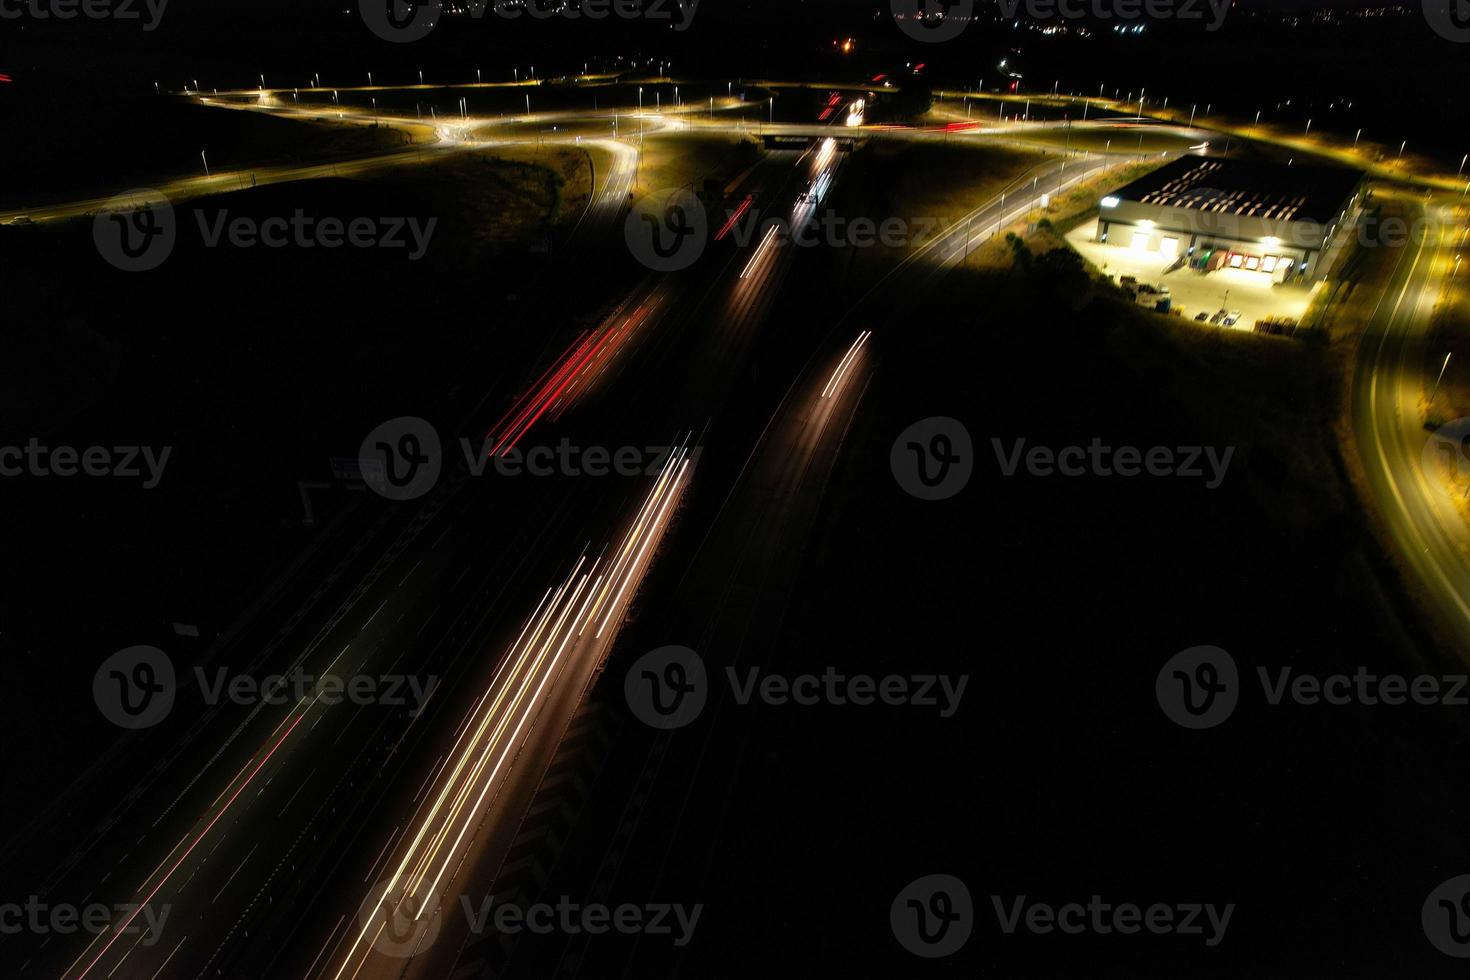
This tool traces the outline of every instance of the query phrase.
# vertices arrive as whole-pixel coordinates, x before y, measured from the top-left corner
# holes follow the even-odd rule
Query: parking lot
[[[1300,319],[1306,311],[1316,283],[1274,285],[1267,274],[1234,269],[1223,269],[1205,274],[1183,267],[1164,275],[1172,260],[1159,252],[1095,243],[1096,221],[1088,221],[1068,234],[1067,241],[1083,257],[1116,280],[1124,276],[1135,276],[1139,282],[1169,288],[1174,311],[1191,320],[1201,311],[1212,315],[1218,310],[1239,311],[1241,315],[1233,329],[1252,330],[1257,320],[1269,317]]]

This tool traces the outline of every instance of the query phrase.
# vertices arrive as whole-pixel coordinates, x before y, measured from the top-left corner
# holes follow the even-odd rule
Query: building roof
[[[1113,196],[1138,203],[1284,221],[1310,221],[1325,224],[1337,215],[1365,175],[1362,171],[1335,167],[1272,164],[1188,155],[1166,164],[1115,192]]]

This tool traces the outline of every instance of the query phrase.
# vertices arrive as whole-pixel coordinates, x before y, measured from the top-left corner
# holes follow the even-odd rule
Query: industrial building
[[[1276,282],[1321,279],[1330,270],[1362,203],[1365,173],[1345,168],[1273,164],[1189,155],[1164,165],[1101,200],[1096,236],[1099,243],[1154,252],[1203,272],[1227,268],[1257,273]]]

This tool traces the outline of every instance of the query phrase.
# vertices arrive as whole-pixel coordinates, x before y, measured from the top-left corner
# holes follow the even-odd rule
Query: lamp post
[[[207,178],[211,176],[208,166],[206,151],[201,149],[201,157]]]

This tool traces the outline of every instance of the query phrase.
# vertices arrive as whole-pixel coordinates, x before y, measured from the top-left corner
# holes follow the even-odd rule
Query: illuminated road
[[[1360,457],[1391,537],[1461,650],[1470,642],[1470,530],[1455,503],[1465,490],[1448,476],[1455,469],[1425,470],[1425,450],[1431,437],[1422,424],[1424,401],[1435,378],[1427,377],[1425,341],[1432,314],[1447,275],[1454,267],[1455,246],[1462,229],[1449,223],[1450,207],[1436,203],[1422,209],[1429,231],[1396,250],[1389,285],[1376,304],[1360,346],[1352,384],[1352,422]]]
[[[274,959],[280,944],[258,942],[263,929],[314,942],[323,964],[362,966],[363,945],[348,939],[346,919],[312,937],[288,909],[318,907],[323,880],[358,861],[401,867],[413,888],[435,893],[479,862],[515,823],[565,720],[613,637],[693,466],[682,456],[615,547],[587,553],[560,590],[543,599],[541,626],[529,626],[531,640],[498,639],[529,584],[572,560],[569,541],[606,520],[594,541],[614,528],[622,500],[589,484],[558,486],[552,494],[525,481],[491,485],[462,480],[410,511],[391,510],[327,578],[332,591],[311,597],[284,633],[235,668],[254,675],[298,666],[317,676],[404,672],[425,679],[425,711],[323,703],[311,697],[277,708],[212,707],[185,732],[150,732],[170,745],[163,757],[144,757],[152,769],[49,885],[59,891],[90,889],[88,897],[171,909],[169,928],[161,938],[124,931],[144,917],[128,913],[86,945],[42,943],[20,972],[73,978],[211,974],[223,967]],[[664,424],[675,401],[708,414],[731,392],[729,357],[746,348],[789,266],[790,247],[742,247],[732,241],[718,260],[673,295],[661,281],[640,287],[618,310],[552,362],[549,383],[531,385],[528,404],[481,396],[466,418],[496,410],[512,437],[525,439],[585,398],[626,402],[631,390],[641,411]],[[798,190],[836,165],[827,154],[778,153],[747,182],[752,191],[797,215]],[[604,141],[611,160],[578,231],[591,239],[611,231],[625,204],[636,157],[630,146]],[[653,359],[620,384],[631,357],[663,324]],[[417,811],[399,814],[389,788],[422,784]],[[424,976],[443,975],[437,957],[454,955],[460,942],[447,940],[423,960]],[[395,975],[401,961],[369,955],[367,974]],[[708,335],[668,334],[682,322],[718,327]],[[376,838],[375,818],[402,820]],[[698,350],[697,371],[677,371]],[[701,313],[712,303],[723,312],[712,322]],[[609,445],[612,436],[593,429],[591,441]],[[480,682],[480,671],[498,665],[498,673]]]
[[[699,266],[674,277],[647,277],[592,326],[542,338],[534,369],[466,393],[459,433],[486,434],[483,452],[497,458],[571,431],[588,445],[610,446],[710,425],[713,445],[734,459],[712,477],[694,471],[695,438],[661,472],[635,488],[454,477],[419,504],[387,509],[314,593],[315,580],[297,584],[304,599],[277,635],[235,665],[253,674],[299,666],[316,674],[391,673],[438,678],[421,710],[324,704],[311,697],[279,708],[211,708],[186,731],[160,730],[168,750],[124,760],[140,773],[133,795],[114,803],[52,883],[111,901],[169,905],[175,915],[160,942],[122,932],[137,916],[123,916],[91,943],[40,945],[19,975],[81,978],[182,976],[443,977],[463,957],[470,937],[456,900],[485,894],[568,723],[595,678],[684,498],[703,492],[719,503],[685,592],[713,653],[738,662],[745,639],[778,626],[830,473],[905,297],[934,287],[973,250],[1033,210],[1042,194],[1058,194],[1130,154],[1048,159],[907,256],[860,297],[832,297],[839,316],[771,349],[760,328],[807,268],[802,248],[774,233],[716,238]],[[826,125],[777,124],[771,132],[811,132],[823,139],[807,152],[773,150],[744,177],[734,196],[804,229],[841,178],[847,155],[826,139],[849,109],[829,99]],[[500,119],[470,115],[436,124],[437,143],[343,163],[250,170],[260,183],[363,174],[535,136],[484,139],[481,133],[611,114],[555,112]],[[558,137],[597,150],[602,167],[564,259],[571,269],[611,246],[637,174],[637,149],[624,137]],[[159,189],[180,198],[236,189],[241,172],[167,183]],[[695,132],[711,123],[693,110],[644,114],[650,128]],[[39,221],[86,215],[103,202],[91,200],[18,212]],[[246,102],[227,108],[319,116],[323,107]],[[945,139],[938,133],[878,131],[855,125],[842,129],[881,138]],[[364,113],[342,107],[343,117],[422,127],[418,119]],[[541,296],[554,303],[560,270]],[[759,386],[756,358],[774,381]],[[725,422],[737,409],[756,421]]]

